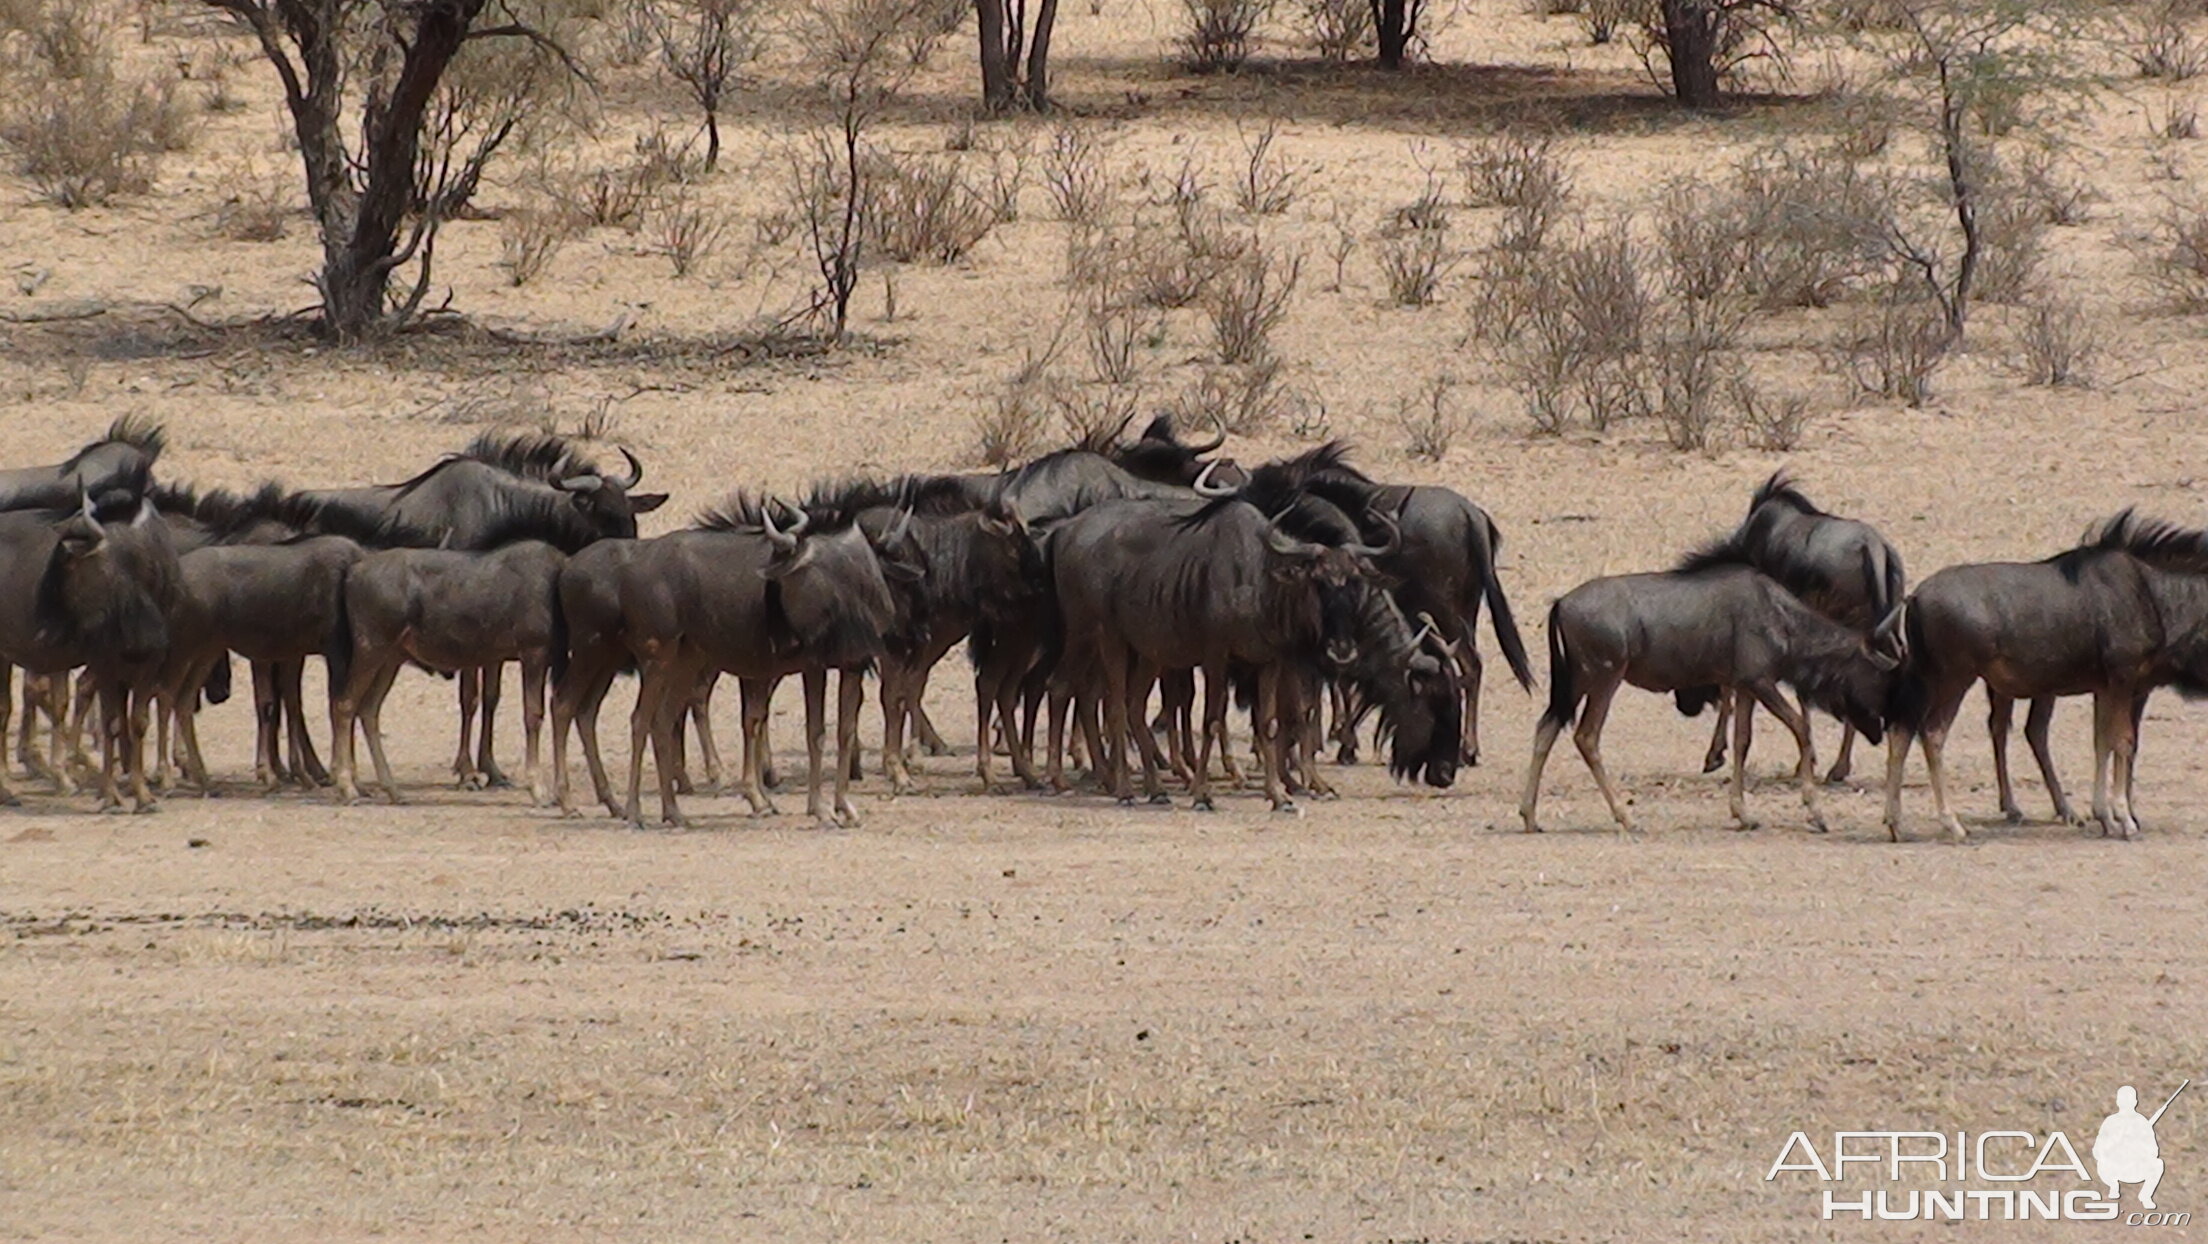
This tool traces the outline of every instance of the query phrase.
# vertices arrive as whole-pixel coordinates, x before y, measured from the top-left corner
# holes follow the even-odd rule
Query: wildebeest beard
[[[89,662],[140,665],[161,659],[168,645],[167,609],[177,593],[177,560],[166,528],[149,512],[143,522],[92,520],[80,515],[64,521],[37,587],[32,611],[42,642],[82,650]]]
[[[1453,663],[1413,631],[1385,590],[1360,582],[1348,593],[1354,653],[1341,673],[1380,708],[1380,734],[1390,747],[1389,772],[1399,780],[1419,779],[1438,789],[1452,785],[1458,769],[1462,728],[1462,693]]]

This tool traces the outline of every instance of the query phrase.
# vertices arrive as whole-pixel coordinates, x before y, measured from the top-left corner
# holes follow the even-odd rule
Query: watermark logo
[[[2191,1222],[2191,1213],[2159,1209],[2155,1197],[2166,1169],[2154,1129],[2190,1082],[2182,1081],[2150,1116],[2139,1113],[2137,1089],[2127,1084],[2115,1092],[2115,1111],[2103,1119],[2090,1148],[2090,1169],[2066,1133],[2008,1129],[1987,1130],[1837,1131],[1822,1139],[1800,1130],[1790,1133],[1764,1177],[1772,1184],[1810,1176],[1819,1187],[1818,1211],[1823,1220],[1856,1218],[1864,1221],[1973,1220],[2119,1221],[2133,1226],[2182,1226]],[[2126,1212],[2123,1194],[2128,1187],[2137,1207]]]

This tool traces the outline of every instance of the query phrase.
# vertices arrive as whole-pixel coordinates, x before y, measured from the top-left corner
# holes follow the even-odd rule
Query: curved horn
[[[1390,556],[1400,548],[1402,540],[1400,527],[1393,517],[1383,512],[1375,511],[1371,515],[1381,523],[1388,533],[1387,543],[1377,546],[1356,543],[1344,544],[1345,551],[1372,560],[1378,560]]]
[[[778,526],[773,515],[773,507],[777,502],[770,501],[761,507],[762,532],[777,551],[786,554],[794,551],[798,543],[798,536],[806,520],[805,515],[800,511],[797,525],[790,531],[784,531]]]
[[[1323,551],[1323,547],[1297,539],[1281,529],[1277,516],[1268,523],[1265,534],[1267,545],[1273,552],[1286,556],[1309,556]]]
[[[909,531],[913,514],[912,508],[907,507],[899,510],[892,527],[885,535],[883,544],[891,549],[903,543]]]
[[[1454,656],[1458,650],[1458,642],[1447,638],[1440,629],[1431,612],[1421,611],[1418,616],[1422,626],[1417,642],[1422,642],[1428,637],[1432,637],[1445,653]]]
[[[613,482],[624,491],[635,488],[641,481],[643,473],[641,463],[633,453],[625,447],[620,446],[618,450],[629,466],[629,474],[624,478]]]
[[[1216,410],[1212,414],[1215,430],[1215,436],[1207,442],[1185,446],[1191,453],[1199,455],[1213,452],[1222,447],[1227,436],[1227,428],[1223,417]]]
[[[153,498],[149,495],[140,498],[136,512],[133,517],[131,526],[141,528],[147,526],[159,516]]]
[[[80,486],[81,514],[97,537],[104,539],[106,535],[105,526],[97,517],[94,506],[87,490]]]
[[[1199,495],[1206,497],[1222,497],[1234,495],[1238,490],[1231,486],[1213,483],[1211,477],[1226,460],[1215,460],[1206,464],[1190,487]]]
[[[557,480],[555,486],[564,491],[579,493],[588,493],[597,491],[603,484],[602,478],[594,474],[585,474]]]

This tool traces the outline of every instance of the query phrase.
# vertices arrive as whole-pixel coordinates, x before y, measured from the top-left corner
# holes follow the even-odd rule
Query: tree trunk
[[[1037,112],[1047,111],[1049,106],[1048,87],[1048,61],[1057,4],[1057,0],[1040,0],[1028,52],[1025,88],[1028,107]]]
[[[706,125],[708,144],[702,170],[709,174],[715,171],[721,147],[721,138],[718,125],[717,108],[707,110]]]
[[[1700,0],[1664,0],[1663,7],[1669,64],[1675,97],[1681,104],[1691,107],[1713,107],[1721,101],[1716,60],[1719,24],[1719,11]]]
[[[1004,0],[975,0],[980,44],[980,64],[985,109],[992,114],[1008,111],[1013,105],[1016,93],[1013,67],[1020,49],[1007,46],[1008,23]]]
[[[1379,65],[1386,70],[1400,70],[1405,64],[1412,32],[1409,28],[1408,0],[1375,0],[1374,13]]]

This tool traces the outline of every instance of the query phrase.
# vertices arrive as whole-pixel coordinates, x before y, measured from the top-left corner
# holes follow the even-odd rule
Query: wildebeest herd
[[[1487,512],[1449,488],[1383,484],[1354,467],[1340,442],[1252,468],[1218,456],[1225,433],[1189,442],[1163,417],[1129,440],[1125,428],[1004,471],[837,480],[793,499],[736,492],[680,531],[640,540],[636,520],[668,499],[638,491],[644,467],[627,449],[613,472],[566,439],[538,433],[490,433],[401,483],[321,490],[203,491],[155,479],[162,430],[127,418],[59,465],[0,472],[0,680],[26,672],[16,749],[24,767],[68,793],[82,771],[96,771],[100,808],[147,807],[171,780],[208,790],[195,715],[229,697],[233,655],[251,665],[258,781],[361,795],[354,741],[364,736],[382,795],[400,798],[384,749],[382,706],[408,664],[456,676],[460,714],[454,773],[465,787],[502,784],[492,731],[506,663],[519,663],[531,795],[573,814],[566,743],[578,737],[597,801],[639,825],[649,750],[664,822],[680,824],[693,735],[706,784],[722,782],[709,709],[720,676],[734,675],[742,702],[739,789],[756,813],[774,810],[767,720],[776,684],[795,675],[804,694],[809,816],[852,824],[865,674],[877,675],[884,730],[879,769],[894,793],[913,788],[907,747],[943,748],[922,696],[933,667],[963,640],[975,674],[977,776],[987,791],[1000,750],[1025,788],[1069,790],[1069,758],[1109,795],[1165,802],[1167,770],[1197,808],[1212,807],[1216,772],[1241,785],[1229,710],[1244,708],[1257,776],[1273,809],[1330,790],[1320,744],[1351,765],[1372,718],[1393,775],[1444,788],[1479,757],[1480,610],[1521,686],[1534,677],[1496,569],[1501,535]],[[2079,823],[2055,775],[2046,735],[2057,696],[2094,696],[2094,817],[2104,833],[2133,836],[2132,770],[2144,701],[2155,688],[2208,691],[2208,534],[2118,513],[2073,548],[2036,563],[1951,566],[1908,593],[1900,554],[1868,524],[1823,513],[1781,472],[1761,484],[1740,526],[1660,572],[1594,579],[1554,602],[1547,625],[1551,680],[1520,808],[1531,832],[1546,758],[1566,726],[1622,829],[1633,823],[1599,748],[1608,710],[1622,684],[1672,694],[1683,714],[1718,709],[1705,769],[1731,761],[1730,811],[1746,827],[1744,772],[1758,706],[1795,736],[1798,781],[1813,827],[1822,829],[1809,712],[1837,716],[1845,732],[1829,782],[1848,775],[1855,738],[1888,745],[1886,824],[1898,841],[1905,757],[1921,741],[1941,823],[1961,840],[1942,769],[1946,735],[1970,686],[1986,683],[2002,811],[2017,820],[2005,749],[2016,699],[2031,701],[2025,732],[2061,820]],[[625,791],[608,776],[597,743],[602,699],[624,673],[638,676]],[[325,771],[305,710],[303,670],[315,656],[328,664],[331,766]],[[836,675],[834,757],[826,755],[829,675]],[[15,704],[12,686],[0,685],[0,738]],[[81,750],[87,725],[102,752],[96,765]]]

